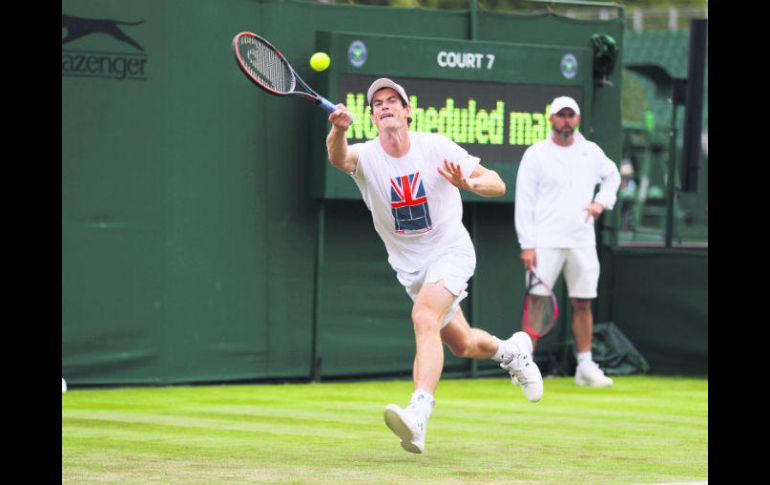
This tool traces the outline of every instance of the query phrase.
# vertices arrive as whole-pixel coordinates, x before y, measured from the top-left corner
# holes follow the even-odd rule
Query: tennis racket
[[[295,95],[319,105],[331,113],[337,110],[336,106],[328,100],[317,93],[304,82],[281,53],[267,40],[251,32],[241,32],[234,37],[233,42],[234,53],[238,65],[250,80],[254,82],[257,86],[271,94],[279,96]],[[297,90],[297,84],[305,91]]]
[[[543,338],[552,331],[555,326],[559,313],[557,301],[550,287],[542,281],[534,271],[530,270],[528,273],[528,281],[523,306],[522,329],[533,338]]]

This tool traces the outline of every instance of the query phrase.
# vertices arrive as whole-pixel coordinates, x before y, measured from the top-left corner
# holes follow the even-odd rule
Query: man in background
[[[593,318],[591,304],[597,293],[600,269],[596,246],[594,223],[605,209],[610,211],[615,203],[620,182],[619,172],[614,162],[607,157],[599,146],[585,139],[576,129],[581,120],[579,106],[574,99],[564,96],[553,99],[549,112],[552,131],[546,139],[530,146],[524,154],[516,177],[515,210],[515,227],[521,249],[521,257],[526,273],[536,268],[538,276],[551,288],[563,270],[573,312],[571,324],[577,351],[576,384],[597,387],[610,387],[613,383],[592,359]],[[594,195],[597,184],[600,190]]]

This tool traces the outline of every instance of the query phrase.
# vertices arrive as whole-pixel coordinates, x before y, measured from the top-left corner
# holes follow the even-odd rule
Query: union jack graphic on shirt
[[[420,173],[410,174],[391,179],[391,204],[395,225],[395,232],[401,234],[410,234],[426,232],[433,229],[429,212],[428,201]]]

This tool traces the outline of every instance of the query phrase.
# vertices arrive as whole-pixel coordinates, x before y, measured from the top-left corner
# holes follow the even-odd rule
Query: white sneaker
[[[386,425],[401,439],[401,444],[402,448],[409,452],[420,454],[424,451],[427,422],[410,407],[403,409],[394,404],[390,404],[385,407],[384,417]]]
[[[513,385],[520,385],[525,396],[530,402],[537,402],[542,398],[543,392],[543,380],[539,369],[532,358],[532,341],[529,335],[524,332],[516,332],[512,337],[501,343],[504,347],[503,352],[503,359],[499,366],[508,371]]]
[[[578,385],[587,385],[593,387],[609,387],[613,385],[613,380],[605,375],[604,373],[594,361],[587,361],[577,366],[575,376],[575,383]]]

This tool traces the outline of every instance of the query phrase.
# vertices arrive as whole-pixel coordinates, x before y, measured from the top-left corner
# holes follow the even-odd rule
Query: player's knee
[[[412,312],[412,318],[415,334],[419,335],[428,333],[437,332],[440,330],[439,319],[439,315],[435,312],[427,308],[421,307],[415,307]]]
[[[571,302],[572,306],[575,311],[590,311],[591,307],[591,299],[575,298],[571,298]]]

